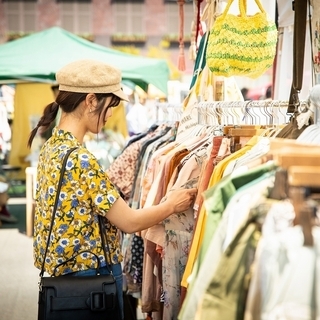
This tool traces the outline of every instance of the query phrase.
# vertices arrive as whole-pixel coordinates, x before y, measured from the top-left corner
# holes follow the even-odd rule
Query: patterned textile
[[[107,173],[111,180],[117,187],[121,192],[123,196],[125,201],[129,201],[132,189],[134,183],[136,167],[140,152],[143,142],[151,138],[155,133],[151,132],[141,139],[130,144],[115,160],[107,170]]]
[[[189,208],[186,212],[177,213],[172,215],[163,221],[163,224],[165,228],[165,241],[163,251],[162,274],[163,284],[164,302],[163,319],[177,319],[180,308],[180,285],[187,261],[193,235],[194,227],[195,223],[193,209]],[[187,188],[193,188],[197,186],[198,182],[198,177],[186,182],[182,187]]]
[[[142,312],[155,312],[160,310],[160,300],[163,293],[166,307],[165,314],[162,319],[172,319],[170,314],[177,314],[179,307],[180,284],[184,267],[186,263],[188,254],[188,246],[191,245],[192,233],[193,228],[189,224],[189,219],[193,220],[194,213],[192,207],[188,211],[178,214],[177,220],[173,214],[161,224],[149,228],[145,236],[145,250],[144,269],[142,293]],[[188,181],[193,181],[193,177],[197,182],[200,171],[201,164],[197,160],[195,155],[189,159],[180,172],[178,178],[172,188],[173,189],[186,185],[188,188]],[[174,238],[167,238],[167,235],[171,236],[171,233],[174,234]],[[174,255],[177,260],[170,258]],[[160,200],[165,201],[165,196]],[[177,251],[172,252],[172,247]],[[165,261],[165,254],[168,260]],[[164,277],[171,277],[165,280]],[[168,227],[166,232],[166,223]],[[161,292],[161,284],[163,288]],[[178,246],[174,247],[175,243]],[[172,153],[175,154],[177,150]],[[164,271],[167,273],[165,276]]]
[[[126,250],[126,255],[124,261],[124,266],[123,271],[126,276],[127,284],[128,288],[127,290],[127,294],[130,294],[138,292],[139,294],[141,291],[142,283],[143,261],[144,247],[143,240],[139,235],[133,234],[129,236],[130,239],[128,245],[127,243],[128,250]]]
[[[207,65],[213,74],[227,77],[234,76],[245,76],[255,78],[261,75],[272,66],[276,52],[278,33],[274,20],[269,18],[266,13],[259,0],[255,1],[261,12],[251,15],[247,14],[247,6],[245,0],[238,0],[240,15],[236,15],[229,13],[229,9],[234,0],[228,0],[227,5],[222,14],[217,17],[212,26],[209,34],[206,55],[206,59]]]
[[[51,137],[41,149],[37,171],[36,203],[34,225],[34,262],[36,267],[41,269],[56,193],[62,162],[67,151],[73,147],[79,148],[72,152],[68,159],[59,198],[56,216],[51,235],[45,265],[45,271],[51,275],[58,264],[72,257],[76,253],[82,250],[88,250],[98,255],[102,266],[106,265],[105,259],[100,236],[100,230],[98,222],[98,215],[106,216],[108,211],[119,196],[116,190],[95,157],[85,148],[81,145],[71,133],[55,128]],[[96,267],[96,258],[86,253],[77,256],[72,262],[62,266],[56,270],[56,275],[69,273]],[[122,259],[117,233],[117,228],[106,220],[107,236],[111,255],[112,263],[119,263]]]
[[[164,127],[163,130],[157,130],[158,133],[151,138],[146,141],[142,143],[135,169],[134,180],[132,188],[131,195],[129,200],[129,204],[132,208],[137,209],[139,208],[139,201],[141,192],[140,183],[141,185],[142,173],[144,171],[145,163],[147,156],[145,157],[148,147],[155,143],[162,137],[170,130],[170,127]]]
[[[171,150],[176,146],[176,142],[172,142],[164,146],[162,146],[155,150],[154,151],[149,160],[145,172],[144,176],[142,177],[141,184],[141,185],[140,208],[144,207],[147,197],[147,196],[156,177],[157,168],[159,167],[160,160],[159,160],[161,156],[170,150]]]

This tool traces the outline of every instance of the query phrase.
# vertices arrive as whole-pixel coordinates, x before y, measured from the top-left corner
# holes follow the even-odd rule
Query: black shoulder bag
[[[44,264],[50,240],[50,237],[57,208],[58,200],[64,174],[66,162],[71,152],[77,148],[74,148],[69,150],[65,156],[61,170],[51,222],[45,253],[40,274],[39,289],[38,312],[38,320],[68,320],[72,319],[83,320],[92,320],[121,319],[118,301],[116,283],[111,270],[109,275],[100,275],[100,264],[99,257],[95,254],[89,251],[85,251],[77,252],[74,256],[55,267],[53,276],[48,277],[44,277]],[[59,276],[55,277],[55,272],[58,267],[69,262],[83,252],[88,252],[96,257],[97,264],[96,275],[92,276]],[[107,258],[105,244],[105,237],[102,219],[99,215],[99,224],[101,236],[106,262]],[[110,255],[109,245],[107,241],[108,250]]]

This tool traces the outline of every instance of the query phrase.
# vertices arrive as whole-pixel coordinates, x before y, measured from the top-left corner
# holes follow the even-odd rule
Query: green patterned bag
[[[213,74],[227,77],[232,76],[245,76],[255,78],[261,75],[272,66],[275,57],[278,32],[274,21],[270,20],[267,15],[259,0],[254,0],[261,11],[251,16],[247,16],[247,4],[246,0],[239,0],[239,7],[240,15],[229,14],[228,12],[233,0],[229,0],[225,9],[222,15],[218,16],[213,24],[208,40],[206,55],[207,65]]]

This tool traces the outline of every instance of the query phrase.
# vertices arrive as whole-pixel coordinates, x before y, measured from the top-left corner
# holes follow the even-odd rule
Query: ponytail
[[[43,112],[43,114],[38,123],[36,127],[31,131],[27,145],[30,149],[34,138],[36,135],[39,128],[42,127],[43,131],[47,130],[50,126],[53,121],[55,121],[59,109],[59,105],[55,102],[53,102],[46,106]]]

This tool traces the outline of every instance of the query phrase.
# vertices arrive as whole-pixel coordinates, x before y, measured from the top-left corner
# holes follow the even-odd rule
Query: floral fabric
[[[163,319],[177,319],[180,308],[181,288],[181,282],[187,261],[192,241],[195,223],[193,209],[189,208],[188,210],[172,215],[161,222],[163,223],[165,230],[165,240],[163,249],[162,272],[164,299]],[[187,189],[197,187],[199,178],[197,177],[191,179],[181,186]]]
[[[155,132],[150,132],[144,137],[139,140],[132,143],[126,148],[123,151],[115,160],[106,171],[110,179],[117,187],[121,192],[126,202],[129,203],[135,179],[136,168],[143,143],[148,140],[152,138],[155,134]]]
[[[62,163],[66,152],[73,147],[78,147],[69,156],[67,161],[56,213],[45,261],[45,270],[48,274],[52,275],[56,266],[74,256],[71,262],[61,266],[56,270],[55,275],[65,274],[97,267],[96,257],[86,252],[76,256],[79,251],[90,251],[98,256],[102,266],[106,265],[100,234],[98,215],[106,217],[109,209],[118,198],[119,194],[96,159],[86,148],[81,145],[71,133],[55,128],[52,136],[43,146],[40,153],[37,171],[36,201],[34,227],[34,262],[36,267],[40,269],[43,261],[51,220]],[[108,246],[112,263],[116,264],[122,261],[117,233],[118,229],[105,218],[106,224]]]

